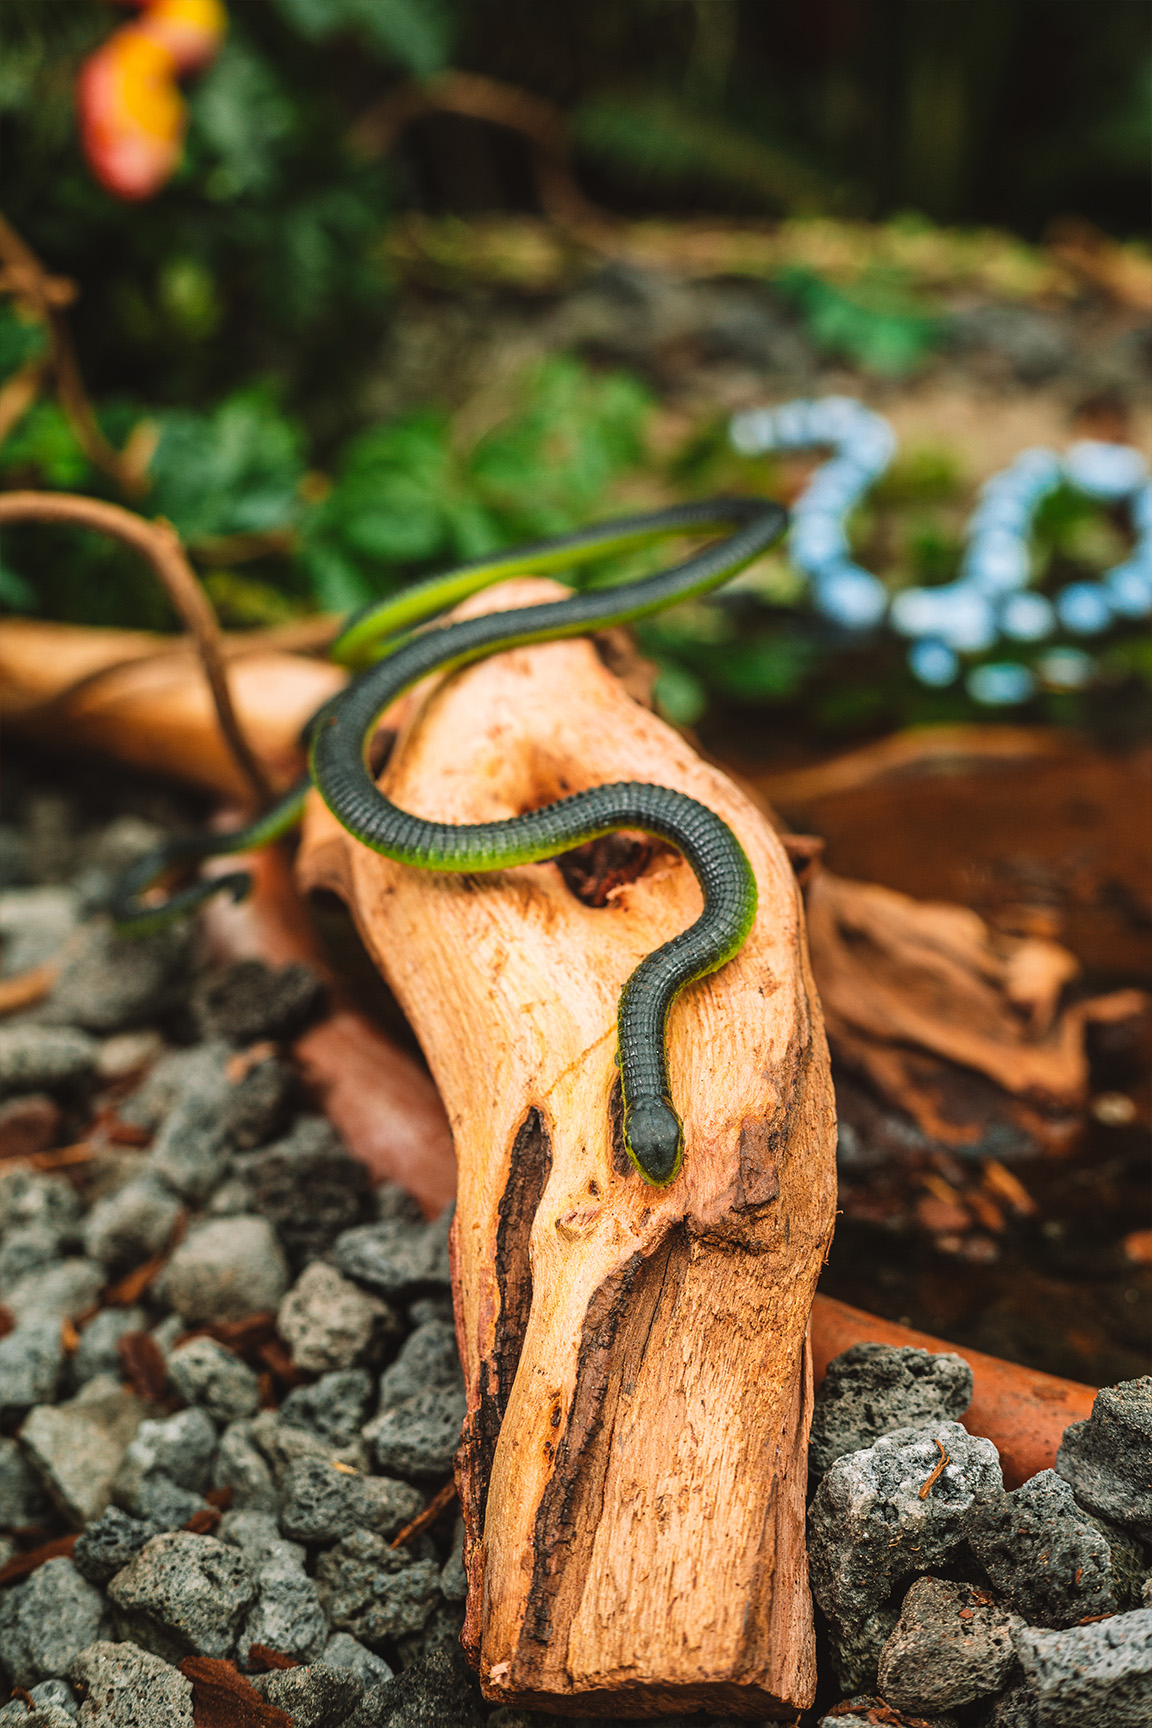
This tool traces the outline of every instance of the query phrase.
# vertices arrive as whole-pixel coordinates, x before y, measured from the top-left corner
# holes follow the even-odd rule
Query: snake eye
[[[625,1111],[623,1129],[626,1150],[647,1181],[658,1186],[667,1186],[679,1172],[683,1149],[683,1136],[681,1123],[670,1102],[660,1097],[643,1097]]]

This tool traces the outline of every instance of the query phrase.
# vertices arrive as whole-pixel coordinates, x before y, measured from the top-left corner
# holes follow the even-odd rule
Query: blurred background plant
[[[0,93],[9,216],[56,286],[33,291],[6,254],[0,333],[0,481],[121,497],[177,525],[227,626],[271,625],[311,609],[342,610],[442,564],[614,512],[722,488],[797,492],[804,465],[735,455],[724,434],[730,408],[845,388],[893,411],[932,388],[1048,405],[1017,436],[1056,431],[1074,409],[1123,438],[1149,376],[1146,207],[1151,44],[1142,0],[808,0],[586,0],[230,0],[224,45],[187,85],[187,138],[172,177],[146,202],[115,197],[85,161],[73,100],[77,77],[125,18],[102,0],[9,0]],[[777,557],[717,600],[649,625],[643,643],[661,665],[660,701],[675,720],[735,727],[751,748],[785,726],[818,740],[982,712],[964,689],[927,691],[908,676],[902,646],[882,632],[850,637],[804,609],[799,581]],[[942,426],[905,433],[900,458],[850,522],[853,554],[892,589],[953,579],[979,467]],[[73,531],[28,529],[7,536],[0,590],[5,605],[51,618],[171,628],[164,601],[123,551]],[[1150,655],[1128,627],[1093,642],[1093,678],[1040,689],[1017,714],[1131,726],[1146,720]],[[1061,494],[1038,524],[1037,583],[1096,575],[1124,552],[1124,518]],[[636,572],[637,560],[589,578]]]

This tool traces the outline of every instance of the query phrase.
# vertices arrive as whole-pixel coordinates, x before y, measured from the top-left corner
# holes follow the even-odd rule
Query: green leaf
[[[74,490],[87,486],[92,481],[92,470],[63,411],[56,401],[37,402],[18,422],[0,447],[0,471],[20,473],[31,469],[39,484],[55,488]]]
[[[161,436],[148,473],[153,484],[148,507],[169,518],[189,544],[215,536],[270,531],[293,526],[302,511],[297,490],[304,471],[300,436],[295,426],[280,413],[268,391],[258,387],[233,394],[207,415],[173,409],[157,416]]]
[[[310,40],[321,40],[336,33],[355,30],[387,58],[394,60],[415,76],[427,77],[447,65],[454,26],[453,14],[440,0],[275,0],[279,12],[294,29]]]
[[[4,379],[32,360],[40,358],[47,350],[48,343],[46,329],[40,321],[25,316],[10,302],[0,302],[0,380]]]

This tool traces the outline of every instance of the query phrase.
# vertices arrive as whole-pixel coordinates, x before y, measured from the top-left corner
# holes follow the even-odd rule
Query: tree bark
[[[745,845],[759,883],[760,909],[746,947],[719,973],[686,991],[669,1019],[673,1095],[686,1127],[685,1167],[666,1191],[647,1186],[622,1153],[614,1056],[616,997],[637,961],[692,920],[702,904],[694,875],[672,850],[613,841],[569,859],[473,877],[426,873],[395,864],[352,842],[313,798],[299,864],[303,884],[339,890],[420,1039],[452,1124],[458,1164],[453,1291],[469,1406],[457,1471],[466,1525],[469,1596],[465,1641],[489,1699],[576,1714],[644,1715],[703,1708],[743,1716],[790,1716],[813,1699],[815,1664],[804,1538],[806,1450],[812,1391],[807,1322],[834,1215],[834,1107],[826,1044],[809,968],[799,892],[780,840],[749,800],[670,728],[629,697],[587,640],[516,649],[415,691],[390,719],[400,732],[381,784],[406,810],[468,823],[515,815],[583,787],[629,778],[682,788],[724,816]],[[474,598],[461,614],[532,603],[557,593],[554,584],[521,580]]]

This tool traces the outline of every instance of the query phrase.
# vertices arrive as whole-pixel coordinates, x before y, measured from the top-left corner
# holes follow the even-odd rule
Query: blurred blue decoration
[[[848,630],[865,630],[879,623],[887,610],[887,593],[882,583],[850,558],[845,522],[850,513],[889,465],[897,443],[887,420],[848,397],[828,397],[820,400],[791,402],[775,410],[757,409],[736,415],[730,423],[730,439],[737,452],[747,456],[831,446],[837,454],[819,467],[793,509],[788,544],[792,565],[809,580],[814,604],[826,618]]]
[[[947,584],[904,589],[889,601],[884,585],[848,557],[847,516],[890,463],[897,442],[887,421],[851,398],[833,397],[741,412],[730,421],[730,441],[739,454],[782,453],[831,444],[837,455],[819,468],[794,507],[788,547],[792,563],[809,580],[814,608],[848,631],[870,630],[886,616],[894,632],[911,640],[907,663],[919,684],[943,690],[961,678],[961,655],[985,654],[1002,641],[1036,645],[1058,634],[1098,637],[1119,622],[1152,615],[1152,483],[1142,454],[1130,446],[1091,440],[1076,442],[1063,456],[1041,447],[1028,449],[986,483],[965,532],[966,546],[957,579]],[[1033,573],[1029,542],[1038,510],[1047,498],[1068,487],[1104,505],[1127,505],[1135,537],[1132,553],[1098,579],[1068,582],[1052,600],[1028,587]],[[1016,660],[991,661],[971,668],[963,681],[969,697],[983,706],[1014,706],[1029,700],[1039,686],[1064,691],[1085,688],[1095,673],[1095,661],[1082,650],[1059,647],[1031,667]]]

